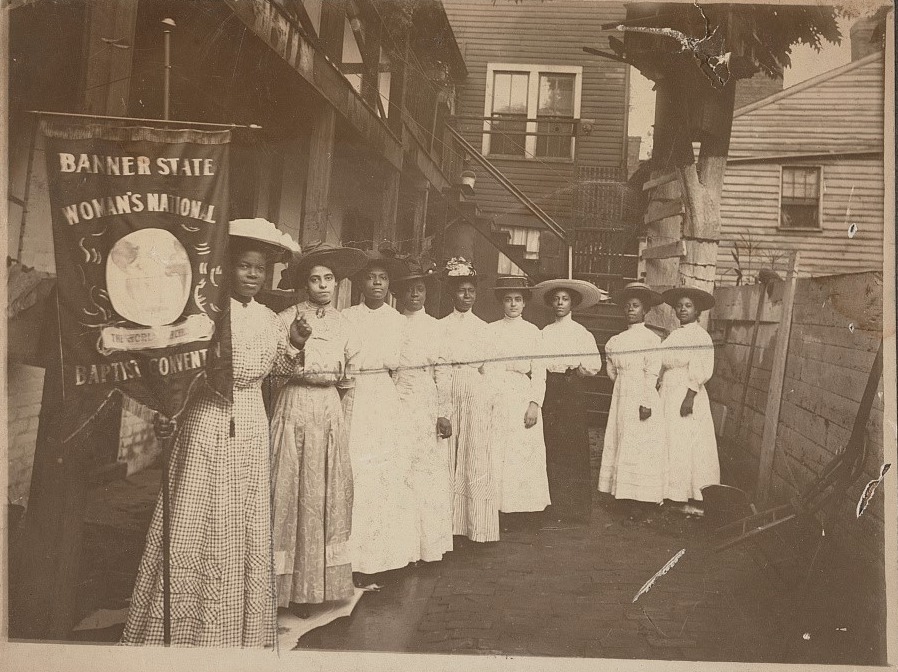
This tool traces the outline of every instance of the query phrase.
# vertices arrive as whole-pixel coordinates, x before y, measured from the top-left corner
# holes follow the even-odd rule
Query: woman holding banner
[[[287,329],[274,313],[252,299],[262,287],[272,261],[287,251],[298,251],[298,245],[264,219],[231,221],[230,229],[230,312],[233,378],[232,403],[206,388],[195,396],[182,417],[169,464],[170,502],[170,610],[172,646],[271,647],[276,641],[275,601],[271,560],[269,445],[268,425],[261,392],[262,379],[273,369],[286,375],[302,369],[302,357],[286,354],[288,338],[299,349],[311,331],[299,318]],[[162,512],[161,496],[152,518],[122,641],[126,644],[162,644],[164,624]],[[172,424],[162,428],[162,435],[171,434]]]

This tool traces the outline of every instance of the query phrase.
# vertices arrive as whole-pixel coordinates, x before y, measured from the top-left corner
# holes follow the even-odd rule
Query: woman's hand
[[[693,413],[694,398],[696,394],[695,390],[688,389],[680,408],[680,413],[681,417],[687,417]]]
[[[304,316],[299,316],[292,322],[289,335],[291,344],[296,348],[300,350],[304,348],[305,343],[312,332],[310,325],[306,321]]]
[[[452,428],[451,421],[444,417],[438,417],[436,424],[437,433],[440,439],[446,439],[452,437]]]
[[[539,406],[534,402],[530,402],[530,403],[524,417],[524,425],[526,429],[532,428],[536,424],[538,417],[539,410]]]
[[[650,418],[652,414],[652,410],[644,406],[640,405],[639,410],[639,416],[641,421],[644,421]]]

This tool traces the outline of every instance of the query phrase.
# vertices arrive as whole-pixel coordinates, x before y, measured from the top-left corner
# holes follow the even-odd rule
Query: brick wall
[[[772,499],[781,502],[810,483],[847,443],[878,346],[882,328],[882,276],[874,272],[798,280],[775,450]],[[772,362],[784,283],[778,283],[762,317],[757,353],[752,365],[747,406],[740,432],[735,420],[744,379],[744,370],[753,324],[757,287],[743,287],[718,290],[722,311],[712,313],[712,333],[717,341],[715,375],[708,387],[721,440],[721,460],[735,484],[754,492]],[[835,522],[830,525],[840,546],[854,559],[879,564],[883,562],[883,497],[877,496],[864,516],[857,520],[854,510],[865,483],[877,476],[883,460],[883,401],[881,384],[867,427],[868,454],[863,474],[838,503]]]
[[[11,504],[26,506],[28,497],[42,396],[44,369],[8,361],[8,467],[8,499]]]

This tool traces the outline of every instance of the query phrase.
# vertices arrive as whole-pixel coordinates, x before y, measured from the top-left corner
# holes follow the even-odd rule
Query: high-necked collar
[[[698,320],[693,321],[687,324],[681,324],[679,328],[689,328],[694,326],[698,326],[700,327]]]
[[[241,310],[246,309],[253,305],[256,301],[252,297],[245,303],[236,299],[232,295],[231,300],[231,310]]]
[[[389,305],[385,302],[376,308],[372,308],[368,306],[364,299],[359,305],[363,306],[368,312],[375,312],[379,311],[388,306]]]
[[[629,324],[628,326],[628,330],[632,330],[632,329],[641,327],[645,327],[645,323],[643,322],[636,322],[638,323]]]
[[[453,315],[460,319],[464,319],[470,316],[473,310],[470,309],[464,312],[460,311],[453,307]]]
[[[503,315],[503,322],[510,324],[516,324],[524,320],[521,314],[515,317],[508,317],[507,315]]]
[[[402,313],[405,317],[412,319],[418,318],[427,313],[423,307],[416,311],[412,311],[404,309]]]
[[[572,312],[568,312],[567,314],[559,318],[556,318],[554,324],[560,325],[569,323],[573,321]]]

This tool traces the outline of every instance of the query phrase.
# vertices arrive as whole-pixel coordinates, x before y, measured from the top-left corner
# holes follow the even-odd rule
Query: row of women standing
[[[395,259],[324,245],[308,249],[293,268],[293,280],[308,299],[276,316],[252,299],[264,284],[266,271],[285,248],[284,236],[265,220],[240,220],[231,227],[231,320],[234,384],[232,403],[203,391],[181,419],[169,467],[171,490],[171,641],[174,645],[273,646],[277,605],[304,615],[305,606],[351,596],[354,572],[371,574],[401,567],[418,560],[437,560],[453,546],[453,533],[479,542],[499,539],[499,512],[541,511],[550,501],[550,479],[569,495],[589,470],[583,407],[564,403],[542,409],[548,370],[550,387],[562,398],[574,377],[599,371],[601,362],[592,336],[569,318],[570,306],[599,291],[591,285],[535,288],[556,311],[556,322],[542,333],[519,316],[530,288],[510,286],[494,288],[504,304],[505,318],[488,326],[471,312],[477,293],[476,272],[464,259],[451,260],[443,275],[455,309],[439,322],[422,310],[427,288],[436,276],[432,269],[399,264]],[[163,642],[161,506],[156,505],[122,642],[130,644]],[[353,275],[360,281],[364,302],[340,312],[331,305],[337,281]],[[261,384],[270,373],[280,384],[269,427],[262,400]],[[560,458],[553,473],[553,457],[572,441],[586,450],[586,469]],[[390,280],[405,309],[402,315],[387,303]],[[548,478],[541,421],[550,447]],[[577,476],[566,481],[557,476],[566,469]]]
[[[716,441],[705,384],[713,376],[714,352],[711,338],[698,322],[700,313],[714,306],[713,296],[696,288],[678,287],[659,294],[643,283],[634,282],[612,295],[612,301],[622,308],[628,324],[627,330],[613,337],[606,343],[607,374],[615,383],[605,434],[598,489],[632,504],[631,519],[646,515],[645,505],[661,504],[665,500],[687,503],[685,512],[699,512],[694,503],[702,500],[701,487],[719,483],[720,475]],[[647,312],[662,302],[671,306],[680,324],[664,341],[644,324]]]

